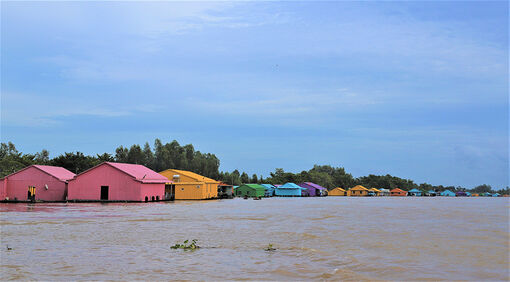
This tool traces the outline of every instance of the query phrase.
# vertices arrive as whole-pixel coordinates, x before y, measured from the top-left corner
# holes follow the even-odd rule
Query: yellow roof
[[[368,190],[371,190],[369,191],[379,192],[381,191],[375,188],[372,188]]]
[[[168,171],[172,171],[178,174],[184,175],[191,178],[195,179],[196,181],[205,182],[211,182],[218,183],[220,182],[210,178],[208,178],[204,176],[197,174],[193,172],[181,170],[173,169],[168,169],[159,173],[162,173]]]
[[[361,185],[358,185],[354,187],[349,190],[362,191],[367,191],[369,190]]]
[[[344,192],[347,190],[342,189],[344,188],[338,187],[331,190],[339,190]]]

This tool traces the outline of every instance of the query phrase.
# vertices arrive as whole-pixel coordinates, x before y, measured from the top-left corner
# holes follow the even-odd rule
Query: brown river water
[[[183,201],[141,204],[97,203],[75,204],[0,204],[1,227],[0,266],[0,280],[266,280],[509,280],[509,198],[447,198],[381,197],[365,198],[343,197],[320,198],[271,198],[258,201],[241,199],[201,201]],[[201,248],[195,251],[173,250],[169,246],[187,239],[197,239]],[[278,250],[270,252],[264,250],[270,242]]]

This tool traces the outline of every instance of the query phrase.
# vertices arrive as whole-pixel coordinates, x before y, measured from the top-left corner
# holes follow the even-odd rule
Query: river
[[[0,266],[0,280],[227,280],[509,280],[509,198],[385,197],[356,198],[352,197],[326,197],[322,198],[271,198],[258,201],[241,199],[201,201],[183,201],[137,204],[101,203],[0,204],[1,227]],[[187,239],[197,239],[201,248],[195,251],[174,250],[169,247]],[[276,251],[264,251],[268,244],[272,244]]]

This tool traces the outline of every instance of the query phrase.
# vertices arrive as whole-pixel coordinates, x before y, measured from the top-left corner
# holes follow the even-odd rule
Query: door
[[[109,186],[101,186],[101,198],[99,199],[104,200],[108,200],[109,192]]]
[[[35,201],[35,196],[36,188],[33,186],[29,186],[28,189],[27,196],[27,200],[30,201]]]

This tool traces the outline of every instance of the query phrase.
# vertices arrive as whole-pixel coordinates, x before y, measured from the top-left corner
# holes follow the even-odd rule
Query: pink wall
[[[109,196],[108,200],[115,201],[144,201],[145,196],[151,197],[154,196],[164,197],[164,184],[143,184],[135,180],[130,176],[117,169],[114,168],[107,164],[103,164],[82,174],[78,175],[75,179],[69,181],[68,190],[68,200],[100,200],[101,192],[101,186],[109,186]]]
[[[5,177],[4,179],[0,179],[0,200],[5,200],[6,194],[6,183],[7,179]]]
[[[22,201],[28,200],[27,199],[28,186],[36,186],[36,200],[51,201],[61,201],[65,200],[66,190],[66,183],[34,167],[30,167],[8,177],[4,183],[5,196],[2,200],[8,197],[10,201],[16,199]],[[48,186],[48,190],[44,189],[46,184]]]
[[[140,195],[142,200],[144,200],[146,195],[148,197],[150,202],[152,195],[155,199],[158,195],[160,200],[164,200],[165,190],[165,184],[146,183],[144,184],[140,183],[141,187],[141,191]]]

